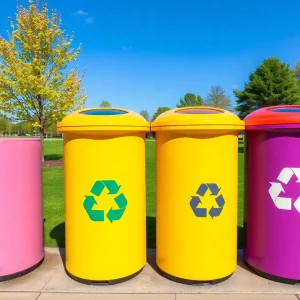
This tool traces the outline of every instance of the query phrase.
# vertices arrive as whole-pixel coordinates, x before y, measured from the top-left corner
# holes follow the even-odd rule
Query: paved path
[[[300,285],[289,285],[281,283],[277,283],[260,277],[248,270],[241,260],[241,251],[239,254],[239,264],[234,274],[227,280],[221,283],[214,285],[209,284],[187,285],[174,282],[163,277],[158,272],[155,265],[155,250],[148,250],[148,262],[142,272],[134,278],[123,283],[112,285],[87,285],[79,283],[73,280],[66,275],[63,265],[63,260],[58,249],[46,249],[46,255],[44,263],[34,271],[22,277],[0,283],[0,300],[77,300],[148,300],[152,299],[159,300],[256,300],[298,300],[300,293]]]

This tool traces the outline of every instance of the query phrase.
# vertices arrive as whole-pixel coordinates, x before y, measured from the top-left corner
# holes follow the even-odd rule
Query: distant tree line
[[[266,59],[257,67],[255,71],[250,73],[248,82],[245,82],[244,89],[240,90],[235,89],[233,92],[236,98],[236,105],[234,106],[229,96],[227,96],[224,89],[218,85],[212,86],[209,93],[205,99],[198,95],[191,93],[186,93],[183,98],[180,98],[179,102],[176,106],[177,108],[199,106],[207,106],[225,109],[233,112],[243,119],[249,114],[257,109],[269,106],[285,105],[290,104],[300,104],[300,62],[297,63],[294,71],[289,65],[282,62],[277,58],[271,57]],[[172,108],[165,106],[158,107],[152,118],[147,118],[153,121],[161,114]],[[148,112],[146,112],[148,117]]]
[[[216,107],[230,110],[232,109],[232,105],[230,97],[226,95],[225,90],[221,86],[217,85],[211,87],[210,91],[205,100],[199,95],[192,93],[186,93],[183,98],[179,98],[179,103],[177,104],[177,108],[201,106],[205,106]],[[144,110],[139,113],[148,121],[150,120],[153,121],[161,114],[172,109],[167,106],[162,106],[157,108],[156,112],[153,115],[151,119],[148,112]]]
[[[38,128],[27,121],[18,121],[3,117],[0,117],[0,136],[16,136],[35,135],[39,135],[39,128]],[[46,135],[58,135],[57,132],[57,127],[56,123],[54,123],[46,129],[44,133]]]
[[[177,108],[200,106],[207,106],[225,109],[236,113],[243,119],[250,113],[257,109],[268,106],[272,106],[288,104],[300,104],[300,61],[296,66],[295,71],[287,64],[281,62],[278,58],[270,57],[262,62],[255,71],[250,73],[248,82],[245,82],[244,89],[240,90],[235,89],[233,92],[236,98],[236,106],[232,101],[223,88],[219,85],[212,86],[206,98],[200,96],[193,93],[186,93],[182,99],[181,97],[176,105]],[[161,114],[171,109],[171,107],[165,106],[159,106],[151,118],[148,110],[143,110],[139,113],[148,121],[153,121]],[[112,107],[111,103],[105,100],[101,102],[100,107]]]

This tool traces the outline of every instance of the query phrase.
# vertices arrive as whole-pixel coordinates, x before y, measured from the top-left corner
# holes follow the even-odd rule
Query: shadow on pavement
[[[64,251],[65,245],[65,222],[61,223],[55,227],[53,229],[50,233],[50,236],[51,238],[56,240],[57,247],[59,248],[60,255],[65,269],[66,269],[65,264],[65,249]]]

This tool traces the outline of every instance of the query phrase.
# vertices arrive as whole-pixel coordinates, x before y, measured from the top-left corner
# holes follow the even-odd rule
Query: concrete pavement
[[[278,295],[268,294],[97,294],[75,293],[38,293],[22,292],[24,293],[16,292],[0,292],[0,299],[3,300],[153,300],[151,299],[160,300],[300,300],[296,295],[290,295],[282,294]]]
[[[299,300],[298,296],[292,295],[284,295],[262,294],[178,294],[110,294],[87,294],[79,293],[81,294],[67,293],[32,293],[26,292],[22,293],[12,292],[8,293],[4,292],[5,293],[0,293],[0,299],[3,300],[153,300],[151,299],[160,300]]]
[[[155,251],[150,249],[148,252],[148,262],[142,272],[134,278],[123,283],[112,285],[87,285],[79,283],[73,280],[66,275],[63,265],[63,257],[61,257],[59,249],[51,249],[47,248],[44,263],[34,271],[24,276],[4,282],[0,282],[0,300],[61,300],[78,300],[130,300],[146,300],[150,299],[161,300],[231,300],[239,299],[242,300],[297,300],[300,293],[300,285],[290,285],[271,281],[258,276],[250,271],[244,264],[242,260],[242,252],[239,252],[239,264],[234,274],[227,280],[216,285],[207,284],[187,285],[174,282],[161,276],[155,265]]]

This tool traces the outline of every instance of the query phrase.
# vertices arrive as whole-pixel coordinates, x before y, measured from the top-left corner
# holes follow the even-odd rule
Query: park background
[[[300,56],[300,33],[298,28],[300,1],[262,1],[254,0],[246,4],[236,0],[203,2],[194,0],[180,1],[140,1],[136,0],[92,1],[46,1],[19,0],[18,10],[15,1],[6,1],[1,4],[0,17],[0,136],[13,137],[39,136],[44,139],[43,191],[45,236],[46,246],[64,246],[64,207],[63,184],[63,142],[56,129],[57,122],[67,114],[80,107],[121,107],[141,113],[148,121],[153,120],[162,112],[178,107],[207,105],[227,109],[237,114],[242,118],[255,109],[271,105],[300,104],[299,66]],[[146,139],[147,201],[147,247],[155,247],[155,138]],[[237,149],[239,156],[239,186],[238,247],[243,247],[243,225],[244,143],[242,138]],[[74,40],[58,49],[59,41],[46,42],[53,24],[65,31],[60,33],[69,41],[74,30]],[[61,75],[62,82],[49,76],[49,60],[60,63],[54,75]],[[75,50],[74,56],[69,58],[56,54],[64,48]],[[70,96],[64,86],[68,72],[74,72],[68,87],[75,93]],[[75,54],[80,44],[80,54]],[[40,111],[35,112],[35,107],[41,107]],[[53,16],[52,9],[58,10]]]

